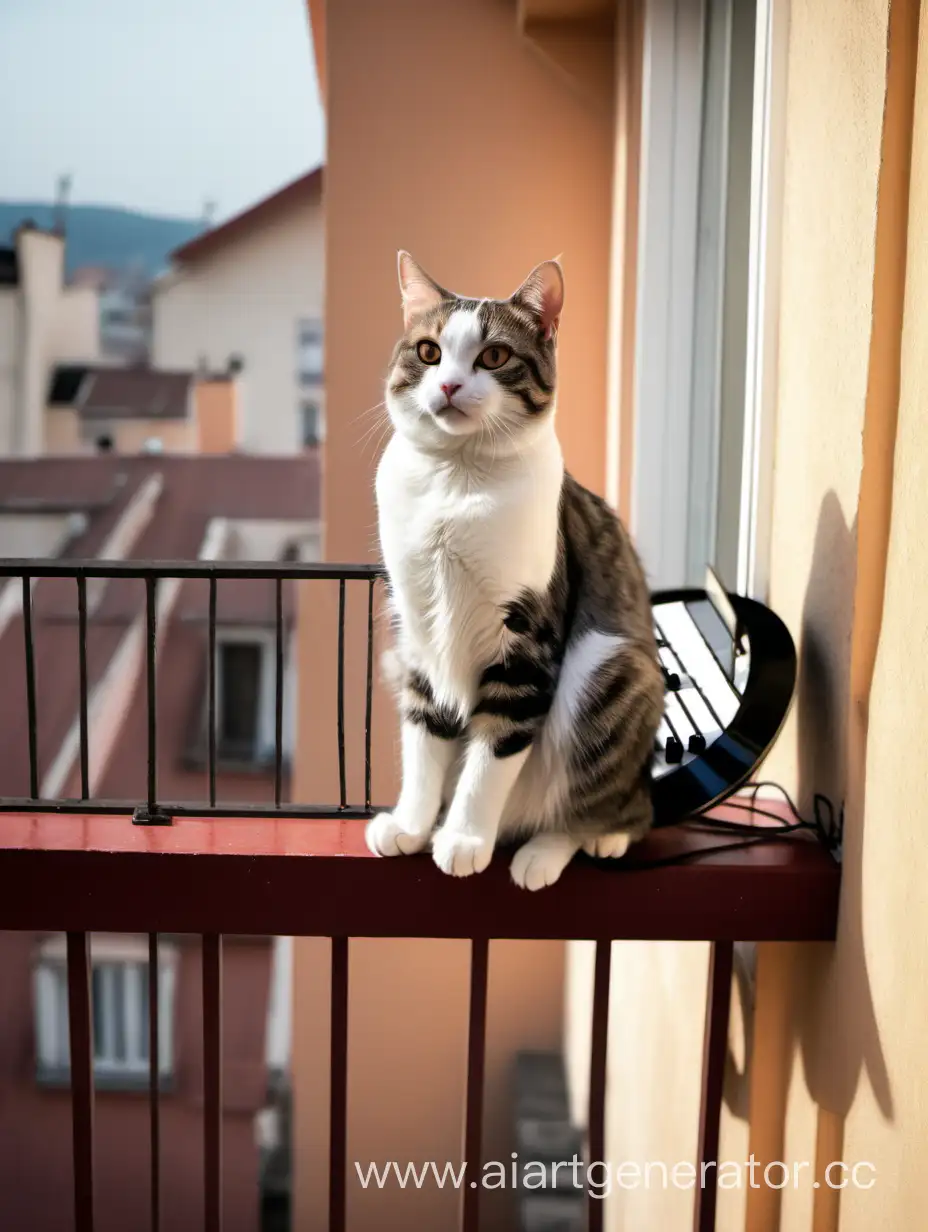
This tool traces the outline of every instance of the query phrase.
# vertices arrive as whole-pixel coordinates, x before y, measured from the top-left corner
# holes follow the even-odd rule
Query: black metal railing
[[[74,561],[14,560],[0,560],[0,579],[20,579],[29,771],[29,796],[4,796],[0,784],[0,810],[63,813],[131,814],[136,824],[167,825],[173,816],[263,816],[317,819],[370,816],[373,670],[373,640],[376,585],[385,574],[381,566],[262,562]],[[217,802],[217,600],[223,581],[273,581],[274,707],[273,801],[262,803]],[[147,733],[147,785],[144,799],[101,799],[91,793],[89,709],[87,580],[143,581],[145,589],[145,698]],[[339,800],[330,804],[296,804],[284,800],[284,768],[285,618],[284,583],[338,582],[336,712]],[[158,586],[165,581],[208,583],[206,655],[206,797],[201,800],[168,801],[160,797],[158,778]],[[36,687],[36,620],[34,583],[54,579],[74,582],[77,631],[80,796],[48,798],[41,795],[38,734],[40,717]],[[364,804],[348,803],[345,717],[346,600],[349,583],[367,587],[364,735]],[[138,619],[142,610],[136,609],[123,619]],[[1,639],[16,633],[8,626]]]

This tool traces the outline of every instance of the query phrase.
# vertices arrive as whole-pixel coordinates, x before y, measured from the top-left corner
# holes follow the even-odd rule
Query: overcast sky
[[[206,199],[215,201],[218,222],[310,168],[323,158],[324,131],[314,67],[306,0],[0,0],[0,200],[51,199],[59,173],[73,174],[72,201],[125,206],[163,214],[199,217]]]

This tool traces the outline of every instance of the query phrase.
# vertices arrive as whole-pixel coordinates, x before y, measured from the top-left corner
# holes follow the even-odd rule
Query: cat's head
[[[397,429],[420,443],[440,448],[444,442],[449,447],[474,434],[498,447],[508,444],[518,449],[519,439],[553,416],[556,390],[556,338],[564,294],[563,274],[557,261],[546,261],[536,267],[508,300],[470,299],[449,292],[433,280],[406,252],[399,252],[398,266],[405,330],[395,349],[387,382],[386,404]]]

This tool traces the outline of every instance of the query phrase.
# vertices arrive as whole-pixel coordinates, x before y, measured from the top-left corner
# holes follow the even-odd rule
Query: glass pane
[[[139,1032],[137,1055],[143,1060],[147,1062],[149,1058],[149,969],[147,964],[141,964],[139,968],[140,1007]]]
[[[261,671],[262,647],[254,643],[225,643],[220,648],[221,694],[221,712],[219,718],[219,739],[226,755],[253,756],[257,737]]]
[[[113,965],[111,969],[112,989],[112,1030],[113,1034],[111,1059],[117,1062],[124,1062],[126,1057],[126,1004],[127,986],[125,964],[118,963]]]
[[[104,985],[107,973],[107,969],[101,965],[94,965],[92,972],[92,994],[94,1049],[94,1056],[97,1061],[106,1057],[107,1032],[105,1030],[105,1002]]]
[[[687,583],[702,586],[707,563],[712,565],[730,590],[736,588],[741,510],[741,480],[745,406],[751,161],[756,0],[708,0],[706,11],[696,279],[696,317],[693,354],[692,413],[687,542]]]

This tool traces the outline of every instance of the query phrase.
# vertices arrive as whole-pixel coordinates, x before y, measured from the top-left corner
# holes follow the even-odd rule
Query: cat
[[[650,759],[663,707],[663,687],[645,575],[627,532],[611,509],[566,472],[555,428],[557,334],[564,296],[563,271],[556,260],[540,263],[508,300],[464,298],[439,286],[405,251],[397,257],[405,330],[393,353],[386,384],[386,405],[394,429],[375,476],[378,520],[395,640],[392,657],[401,721],[402,784],[395,810],[377,815],[366,827],[367,845],[378,855],[409,854],[430,847],[437,866],[456,877],[480,872],[489,864],[498,838],[523,838],[510,867],[515,883],[532,891],[554,883],[579,849],[598,857],[618,857],[651,825]]]

